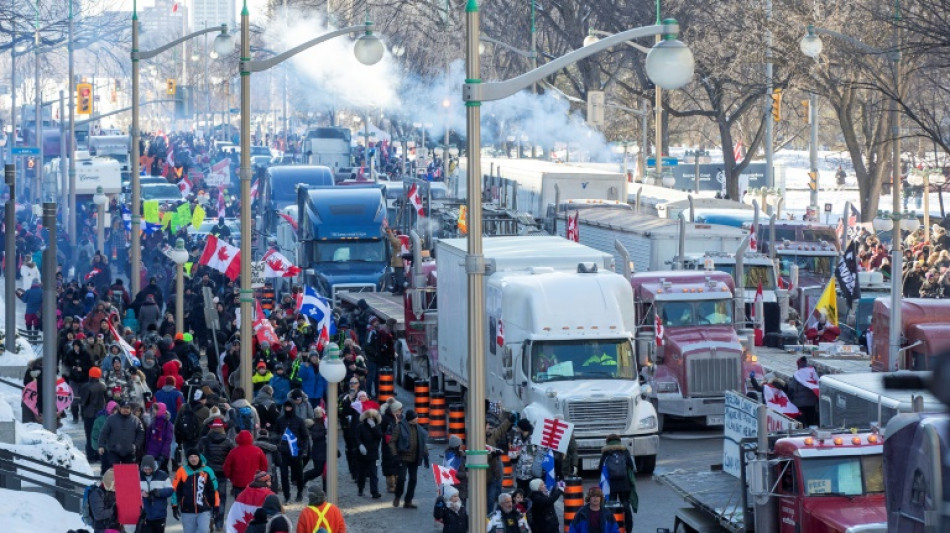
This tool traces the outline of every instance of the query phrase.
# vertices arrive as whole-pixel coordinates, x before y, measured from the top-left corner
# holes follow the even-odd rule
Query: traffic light
[[[809,182],[808,184],[810,189],[814,191],[818,190],[818,171],[809,171],[808,174],[809,178]]]
[[[80,83],[76,85],[77,97],[76,113],[79,114],[91,115],[93,111],[92,84],[88,83]]]
[[[178,89],[174,99],[175,115],[176,119],[191,119],[194,113],[192,86],[181,86]]]
[[[775,122],[781,121],[781,111],[782,89],[774,89],[771,95],[772,101],[772,116]]]
[[[801,100],[801,105],[803,106],[804,110],[804,116],[805,116],[808,123],[810,123],[810,101],[808,100]]]
[[[36,164],[36,161],[34,157],[29,157],[27,160],[27,168],[31,170],[35,168]]]
[[[176,81],[173,79],[167,79],[166,84],[167,84],[166,89],[166,94],[169,95],[175,95],[176,93]]]

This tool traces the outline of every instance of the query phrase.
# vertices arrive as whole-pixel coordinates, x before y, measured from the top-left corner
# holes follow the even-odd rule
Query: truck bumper
[[[724,425],[724,397],[706,398],[688,398],[672,395],[665,397],[661,394],[658,398],[657,410],[660,414],[686,418],[706,418],[706,425]]]
[[[621,440],[625,445],[633,456],[640,456],[657,455],[659,450],[659,435],[656,433],[643,435],[622,435]],[[584,469],[593,469],[597,467],[601,454],[602,448],[606,443],[605,438],[577,438],[578,452],[580,458]]]

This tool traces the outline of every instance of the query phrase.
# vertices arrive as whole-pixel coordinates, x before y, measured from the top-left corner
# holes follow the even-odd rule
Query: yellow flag
[[[192,226],[196,228],[200,227],[206,216],[205,209],[201,205],[197,205],[194,209],[192,216]]]
[[[463,205],[459,209],[459,215],[457,223],[460,233],[464,235],[467,234],[467,206]]]
[[[145,223],[157,224],[160,222],[159,209],[159,204],[158,200],[150,200],[143,202],[143,213]]]
[[[162,226],[162,231],[167,230],[171,224],[174,213],[172,212],[166,212],[161,214]]]
[[[815,306],[811,319],[817,320],[819,314],[824,312],[829,322],[836,326],[839,325],[838,319],[835,278],[832,277]]]

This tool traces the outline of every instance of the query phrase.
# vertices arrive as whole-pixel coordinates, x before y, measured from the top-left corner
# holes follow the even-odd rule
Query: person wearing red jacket
[[[223,466],[225,476],[231,482],[235,497],[253,482],[257,471],[268,472],[268,462],[264,453],[261,449],[253,444],[253,439],[250,432],[242,429],[235,438],[237,446],[228,453]]]
[[[179,374],[180,364],[177,360],[173,360],[167,362],[162,365],[162,375],[159,379],[158,383],[164,385],[165,381],[164,377],[173,377],[175,380],[175,388],[180,391],[181,391],[184,384],[184,378]]]
[[[814,344],[835,342],[840,334],[840,327],[828,322],[827,315],[824,311],[820,311],[817,324],[805,330],[805,337]]]

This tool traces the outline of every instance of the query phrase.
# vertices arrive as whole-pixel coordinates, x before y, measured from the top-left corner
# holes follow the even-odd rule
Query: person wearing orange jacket
[[[217,481],[211,468],[205,465],[202,457],[197,449],[190,449],[185,452],[186,462],[178,470],[172,482],[174,493],[172,497],[172,511],[175,518],[181,522],[184,533],[206,533],[210,531],[212,517],[218,514],[220,503],[217,490]]]
[[[313,533],[322,527],[329,533],[346,533],[346,525],[340,509],[335,505],[326,501],[326,495],[320,483],[312,483],[308,489],[308,505],[300,514],[295,533]]]

